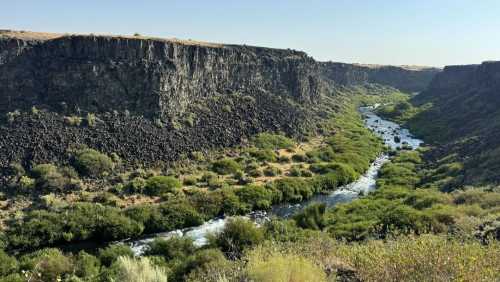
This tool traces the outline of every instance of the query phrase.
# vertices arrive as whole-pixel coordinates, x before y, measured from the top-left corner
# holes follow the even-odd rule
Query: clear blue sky
[[[337,0],[304,0],[300,1],[266,0],[233,1],[225,0],[200,1],[192,0],[179,1],[85,0],[78,1],[62,0],[1,0],[0,28],[58,32],[132,34],[136,32],[146,35],[263,46],[303,50],[318,60],[384,64],[409,64],[441,66],[451,64],[478,63],[485,60],[500,60],[500,0],[494,0]]]

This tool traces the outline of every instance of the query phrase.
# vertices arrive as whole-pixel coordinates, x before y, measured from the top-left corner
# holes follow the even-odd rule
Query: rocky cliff
[[[171,161],[188,152],[240,144],[255,133],[266,131],[280,131],[289,135],[298,136],[313,128],[320,113],[315,110],[321,103],[321,97],[330,93],[338,85],[353,85],[376,82],[402,88],[408,84],[411,91],[418,91],[433,72],[427,70],[419,72],[390,67],[374,67],[316,62],[304,52],[237,45],[230,45],[136,36],[104,36],[56,34],[8,31],[0,31],[0,114],[4,117],[0,123],[0,168],[12,162],[21,162],[27,166],[33,163],[56,162],[67,159],[67,149],[83,145],[108,153],[116,153],[124,159],[145,164]]]
[[[427,86],[436,74],[442,71],[438,68],[426,67],[396,66],[362,65],[331,62],[320,63],[323,77],[328,81],[332,81],[341,85],[356,85],[368,83],[374,83],[391,86],[405,92],[413,93],[423,91]]]
[[[410,120],[409,124],[415,132],[438,146],[434,152],[438,158],[455,153],[466,166],[465,183],[474,183],[478,181],[495,182],[500,181],[500,174],[496,171],[500,165],[498,161],[500,142],[500,61],[496,62],[485,62],[479,65],[453,66],[445,67],[443,72],[435,76],[427,89],[413,98],[413,103],[418,106],[426,104],[427,109]]]
[[[36,104],[56,108],[62,105],[73,110],[79,109],[84,111],[101,112],[116,110],[121,111],[127,110],[141,115],[166,117],[184,110],[192,100],[219,93],[263,91],[294,99],[301,102],[313,102],[319,97],[322,86],[316,74],[317,68],[314,60],[302,52],[285,50],[173,40],[154,39],[137,37],[87,36],[80,35],[53,37],[47,40],[23,40],[4,32],[4,39],[0,41],[0,98],[0,109],[6,111],[29,107]]]

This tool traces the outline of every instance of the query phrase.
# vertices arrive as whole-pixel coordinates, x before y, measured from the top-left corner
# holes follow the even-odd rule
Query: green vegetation
[[[154,176],[147,179],[145,185],[145,192],[150,195],[157,196],[162,195],[166,193],[175,193],[180,189],[182,185],[180,181],[173,177],[167,176]]]
[[[332,191],[358,178],[384,149],[381,141],[364,127],[356,106],[361,103],[390,102],[400,112],[392,118],[402,117],[413,108],[404,105],[405,96],[393,90],[374,86],[357,89],[343,88],[336,98],[328,97],[319,105],[327,118],[317,125],[319,134],[296,140],[275,133],[262,133],[251,139],[251,147],[230,149],[219,152],[192,153],[189,158],[167,167],[149,168],[123,166],[116,154],[106,155],[91,149],[69,150],[67,162],[59,164],[40,164],[24,167],[13,163],[6,173],[8,184],[4,192],[13,195],[21,206],[5,211],[4,228],[0,238],[4,251],[0,249],[0,281],[156,281],[356,281],[495,281],[499,279],[500,249],[498,242],[500,226],[500,192],[496,186],[464,187],[465,171],[470,163],[455,155],[440,156],[429,163],[428,150],[391,152],[392,160],[381,168],[376,191],[354,201],[329,208],[321,204],[312,204],[288,219],[273,219],[258,225],[244,218],[233,217],[222,231],[210,237],[208,246],[196,247],[191,239],[184,237],[153,240],[142,257],[134,257],[130,248],[123,244],[114,244],[93,252],[63,252],[56,248],[44,248],[83,242],[107,242],[200,225],[205,221],[219,216],[244,215],[253,210],[267,210],[274,204],[300,202],[316,194]]]
[[[130,282],[168,282],[167,274],[165,269],[154,265],[148,258],[143,258],[137,259],[126,257],[119,257],[117,265],[117,281]]]
[[[110,173],[116,167],[112,159],[104,154],[92,149],[83,149],[76,152],[74,158],[74,165],[77,170],[83,175],[93,177],[104,176]]]
[[[282,135],[267,133],[261,133],[256,136],[253,140],[253,144],[258,148],[263,149],[270,149],[274,150],[279,149],[287,149],[292,148],[295,146],[295,142],[293,140]]]
[[[233,174],[241,170],[241,166],[235,161],[231,159],[224,159],[216,161],[212,165],[212,170],[217,173],[222,175]]]

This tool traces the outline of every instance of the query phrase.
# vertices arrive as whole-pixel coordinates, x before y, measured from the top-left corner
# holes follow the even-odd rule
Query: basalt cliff
[[[313,127],[313,121],[319,113],[315,110],[325,95],[334,95],[334,87],[370,83],[378,83],[413,92],[422,91],[437,69],[410,70],[400,67],[379,67],[331,63],[318,63],[304,52],[256,47],[130,36],[67,35],[11,31],[0,31],[0,113],[3,117],[0,123],[0,168],[16,161],[28,166],[34,163],[55,162],[65,159],[67,148],[84,145],[109,153],[114,153],[127,160],[145,164],[174,160],[185,153],[241,144],[252,135],[265,131],[278,131],[297,136]]]
[[[436,75],[426,90],[412,99],[413,104],[426,109],[411,119],[407,124],[417,133],[436,146],[436,149],[431,151],[433,157],[436,161],[447,156],[452,156],[459,162],[464,164],[464,183],[469,184],[500,182],[498,171],[500,164],[498,160],[500,143],[500,61],[491,61],[476,65],[446,66],[444,71]]]

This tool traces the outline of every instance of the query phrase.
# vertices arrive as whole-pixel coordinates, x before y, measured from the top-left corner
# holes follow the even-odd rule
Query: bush
[[[292,156],[292,160],[295,162],[308,162],[309,160],[307,156],[303,154],[295,154]]]
[[[281,175],[282,173],[281,169],[280,169],[277,167],[271,166],[267,166],[263,171],[264,175],[270,177]]]
[[[222,175],[233,174],[241,170],[241,166],[235,161],[231,159],[224,159],[216,161],[212,165],[212,170],[217,173]]]
[[[259,177],[263,176],[263,172],[259,169],[253,169],[251,170],[250,170],[246,173],[251,177]]]
[[[411,236],[398,238],[386,241],[371,241],[361,244],[346,244],[335,248],[333,254],[355,268],[361,281],[454,281],[458,280],[465,281],[496,281],[498,277],[500,258],[497,254],[500,250],[498,244],[485,247],[474,241],[463,242],[456,239],[452,239],[448,236],[423,235],[417,237]]]
[[[301,227],[310,229],[319,230],[323,229],[326,225],[325,213],[326,209],[326,205],[321,203],[322,204],[312,204],[308,206],[304,209],[295,215],[294,215],[293,219],[296,221],[297,225]]]
[[[154,176],[146,179],[145,192],[149,195],[156,196],[165,194],[166,193],[172,193],[176,192],[180,189],[182,185],[181,185],[180,181],[173,177],[169,176]]]
[[[261,247],[251,251],[246,258],[248,262],[246,266],[246,272],[251,281],[260,281],[264,282],[285,281],[308,282],[310,281],[321,282],[327,282],[326,276],[323,270],[307,258],[293,254],[284,254],[273,251],[266,250]]]
[[[147,249],[144,255],[153,256],[163,256],[166,260],[179,259],[183,259],[193,254],[196,249],[191,238],[174,236],[174,237],[165,240],[165,239],[158,238],[148,244]]]
[[[75,168],[83,175],[92,177],[105,176],[114,170],[115,165],[111,158],[104,154],[92,149],[84,149],[76,152],[73,160]]]
[[[264,162],[275,162],[277,159],[277,155],[273,150],[269,149],[253,149],[249,151],[250,155],[251,156],[255,158],[259,161]]]
[[[252,222],[248,220],[241,218],[232,218],[234,219],[229,219],[223,231],[216,236],[215,240],[215,244],[224,252],[231,258],[235,258],[240,256],[245,248],[258,244],[264,240],[264,235],[263,230],[259,228]]]
[[[123,239],[137,236],[143,232],[143,226],[137,222],[123,215],[119,209],[99,204],[85,203],[77,203],[57,211],[39,210],[28,211],[23,218],[17,219],[9,222],[9,227],[6,232],[9,239],[9,247],[27,249],[37,248],[41,246],[46,246],[58,243],[64,243],[89,240],[104,241],[110,241]]]
[[[146,185],[146,180],[141,177],[136,177],[134,178],[126,184],[125,188],[131,193],[144,193],[144,192]]]
[[[141,223],[144,227],[144,232],[149,233],[153,233],[169,231],[199,225],[203,223],[203,217],[196,211],[194,207],[181,199],[175,199],[175,198],[156,206],[141,205],[133,207],[126,210],[126,215],[136,221]]]
[[[286,156],[279,156],[278,158],[278,162],[283,163],[289,163],[291,161],[290,157]]]
[[[252,140],[255,146],[261,149],[269,149],[273,150],[280,149],[285,149],[292,148],[295,146],[295,142],[291,139],[285,136],[277,134],[265,133],[261,133],[256,136]]]
[[[257,209],[261,210],[270,209],[273,199],[273,193],[265,187],[256,185],[247,185],[242,188],[236,191],[236,194],[239,198],[241,202],[247,204],[251,210]]]
[[[41,164],[36,166],[32,169],[31,173],[35,180],[35,186],[40,189],[46,192],[57,191],[62,191],[71,186],[72,182],[71,180],[77,178],[76,173],[72,169],[68,168],[63,168],[61,169],[52,164]]]
[[[285,177],[287,178],[277,179],[273,184],[273,188],[280,192],[282,196],[281,200],[285,202],[299,202],[306,199],[310,198],[314,193],[314,187],[308,182],[301,179]]]
[[[120,257],[125,257],[123,256],[132,257],[134,256],[132,249],[128,246],[124,244],[116,244],[99,250],[98,257],[101,262],[104,266],[109,266],[114,262]]]
[[[94,256],[89,254],[84,251],[80,251],[74,260],[75,274],[79,277],[84,278],[90,280],[97,279],[100,271],[100,263],[99,259]]]
[[[82,122],[83,119],[81,117],[77,116],[66,116],[65,118],[64,116],[64,121],[67,125],[74,126],[80,126]]]
[[[14,122],[17,118],[21,116],[21,112],[18,110],[16,110],[12,112],[8,112],[6,115],[6,119],[9,124],[15,123]]]
[[[117,262],[118,271],[118,276],[116,281],[127,282],[167,282],[167,271],[161,267],[153,265],[149,259],[144,257],[142,258],[136,259],[128,257],[120,257]]]
[[[344,185],[354,181],[359,176],[354,169],[348,165],[339,163],[328,163],[326,164],[313,164],[310,166],[310,170],[315,173],[324,174],[328,173],[331,174],[337,175],[338,185]]]
[[[221,193],[217,193],[209,191],[204,191],[196,190],[189,195],[188,200],[189,204],[191,204],[200,214],[204,216],[204,219],[209,220],[217,216],[222,215],[223,198]]]
[[[60,250],[56,249],[43,249],[22,257],[20,261],[22,268],[30,271],[30,277],[39,277],[43,281],[57,281],[57,279],[63,276],[72,272],[73,268],[72,262],[68,257],[64,256]]]
[[[87,126],[92,127],[94,127],[96,124],[97,118],[95,114],[91,113],[87,113],[86,120]]]
[[[18,270],[18,263],[16,259],[17,258],[12,257],[7,254],[2,250],[0,250],[0,277],[3,277],[13,273]]]
[[[198,180],[198,178],[194,176],[188,176],[183,179],[183,184],[188,186],[192,186],[197,184]]]

